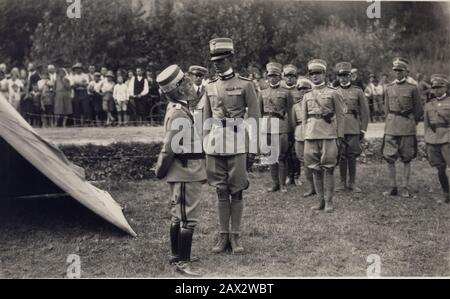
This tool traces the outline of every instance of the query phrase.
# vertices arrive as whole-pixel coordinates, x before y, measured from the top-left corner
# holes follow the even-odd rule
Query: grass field
[[[194,237],[193,253],[202,260],[194,265],[206,277],[240,277],[365,276],[369,263],[365,260],[369,254],[378,254],[381,258],[381,276],[450,276],[450,206],[435,203],[440,194],[435,173],[426,162],[415,162],[413,166],[413,198],[383,197],[381,194],[387,184],[385,165],[371,164],[361,166],[359,184],[365,191],[361,194],[339,193],[335,200],[337,210],[332,214],[309,211],[315,200],[300,197],[304,187],[291,187],[286,195],[264,193],[264,189],[269,183],[269,173],[253,173],[251,180],[251,188],[245,193],[246,207],[244,218],[243,242],[247,252],[243,255],[222,254],[216,255],[209,252],[215,240],[217,225],[215,206],[216,202],[212,188],[206,188],[200,222]],[[125,213],[130,223],[138,234],[137,238],[129,237],[70,199],[50,200],[0,201],[0,277],[64,277],[68,266],[66,259],[69,254],[78,254],[81,259],[82,277],[179,277],[172,267],[167,262],[169,247],[168,230],[169,222],[167,187],[164,182],[150,180],[138,182],[103,183],[101,187],[108,190],[125,208]]]

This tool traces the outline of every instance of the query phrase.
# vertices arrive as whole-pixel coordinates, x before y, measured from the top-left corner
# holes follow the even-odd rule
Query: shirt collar
[[[435,98],[439,101],[445,99],[447,97],[447,93],[444,93],[441,97],[437,97]]]
[[[227,80],[233,78],[235,76],[234,72],[232,68],[230,68],[230,69],[223,73],[219,73],[219,78],[220,76],[221,80]]]
[[[394,83],[395,82],[397,84],[402,84],[406,82],[407,78],[405,77],[401,80],[395,79]]]
[[[351,82],[348,82],[346,85],[340,84],[341,87],[345,89],[350,87],[351,86]]]
[[[320,89],[326,86],[325,82],[322,83],[317,85],[313,85],[313,89]]]
[[[280,82],[276,83],[275,85],[273,85],[269,83],[269,85],[270,87],[275,89],[279,87],[280,86]]]

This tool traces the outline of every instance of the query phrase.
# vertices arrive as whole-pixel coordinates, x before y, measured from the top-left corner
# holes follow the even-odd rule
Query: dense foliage
[[[304,70],[306,62],[313,57],[323,57],[332,65],[340,60],[348,60],[363,71],[366,77],[369,72],[388,72],[393,55],[402,55],[411,59],[411,71],[450,73],[449,41],[450,37],[450,4],[446,2],[381,2],[381,19],[368,19],[366,12],[369,2],[316,2],[261,0],[137,0],[132,1],[112,0],[82,1],[81,19],[70,19],[65,15],[69,4],[63,0],[1,0],[0,5],[0,60],[12,65],[19,65],[29,60],[69,65],[76,61],[106,65],[111,68],[130,67],[152,63],[156,71],[172,63],[177,63],[185,67],[191,64],[208,65],[208,40],[218,36],[227,36],[234,39],[236,50],[236,65],[240,72],[248,72],[253,66],[262,67],[271,59],[284,63],[294,62]],[[141,1],[148,5],[138,5]]]

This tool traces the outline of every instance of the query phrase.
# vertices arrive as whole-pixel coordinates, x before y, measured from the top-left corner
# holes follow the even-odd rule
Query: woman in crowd
[[[54,112],[56,116],[57,122],[57,125],[59,121],[62,117],[62,126],[66,128],[68,117],[73,113],[72,100],[72,91],[70,81],[66,69],[62,68],[58,70],[58,71],[54,89],[55,90],[54,107]]]

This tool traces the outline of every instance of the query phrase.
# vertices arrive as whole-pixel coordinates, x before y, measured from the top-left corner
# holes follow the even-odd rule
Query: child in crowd
[[[53,92],[54,87],[54,83],[49,78],[48,73],[44,72],[41,75],[41,79],[37,82],[39,90],[41,95],[42,109],[41,119],[43,127],[54,127],[54,90]]]
[[[113,124],[114,120],[112,113],[113,112],[115,108],[113,96],[114,86],[115,84],[113,80],[114,79],[114,75],[112,71],[108,71],[106,75],[106,80],[102,81],[101,87],[100,88],[100,92],[103,98],[102,106],[103,110],[107,115],[106,127],[107,126],[109,126]]]
[[[119,126],[123,125],[127,125],[128,122],[127,107],[129,99],[128,91],[128,87],[126,83],[124,83],[124,79],[122,76],[118,76],[117,79],[117,83],[114,87],[113,97],[116,105],[116,107],[118,118],[118,124]]]
[[[32,90],[30,93],[30,97],[32,105],[32,107],[31,122],[33,127],[39,127],[40,125],[40,120],[41,114],[44,109],[44,108],[41,101],[41,94],[39,90],[38,84],[37,83],[32,85]]]

